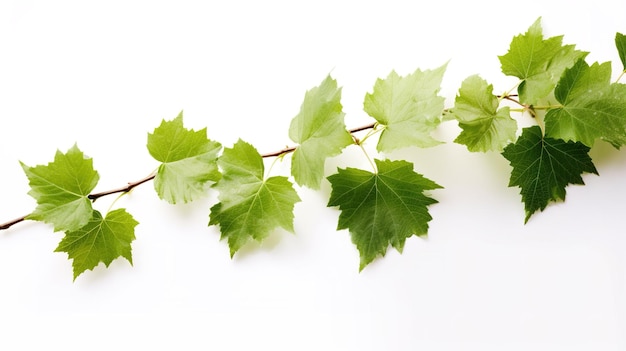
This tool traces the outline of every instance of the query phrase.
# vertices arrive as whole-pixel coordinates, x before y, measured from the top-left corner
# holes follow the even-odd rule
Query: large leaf
[[[508,106],[498,109],[499,100],[492,92],[494,87],[475,74],[464,80],[455,101],[454,107],[452,111],[463,131],[455,140],[456,143],[466,145],[469,151],[500,151],[509,143],[515,139],[517,124],[515,120],[511,118]]]
[[[384,127],[377,146],[377,151],[386,152],[409,146],[428,147],[440,144],[441,142],[433,138],[431,134],[441,122],[441,117],[444,107],[444,98],[437,95],[440,89],[441,82],[447,65],[444,65],[434,70],[418,71],[401,78],[394,70],[384,79],[377,79],[372,93],[367,93],[364,102],[364,110],[380,124]]]
[[[156,128],[152,134],[149,133],[147,147],[150,153],[156,160],[161,162],[154,181],[155,188],[160,198],[174,204],[180,202],[186,203],[204,196],[208,190],[220,177],[216,162],[218,153],[221,148],[220,143],[208,140],[206,128],[196,131],[184,128],[182,111],[174,120],[168,121],[163,120],[160,126]]]
[[[128,213],[123,209],[119,209],[109,212],[104,219],[99,211],[93,211],[92,219],[83,227],[74,231],[68,231],[54,252],[66,252],[72,261],[75,280],[84,271],[94,269],[101,261],[108,267],[111,262],[119,257],[125,257],[132,265],[131,243],[135,238],[134,229],[138,222]]]
[[[293,233],[293,211],[295,203],[301,200],[293,188],[292,184],[286,177],[276,176],[264,180],[264,167],[262,157],[253,146],[240,140],[231,148],[226,148],[218,161],[219,166],[223,171],[223,177],[215,186],[219,192],[219,202],[211,208],[209,225],[219,225],[222,239],[227,238],[230,249],[231,258],[250,238],[261,242],[273,229],[280,227]]]
[[[300,185],[318,189],[324,174],[324,164],[326,159],[339,154],[342,149],[353,142],[351,135],[346,129],[344,122],[344,115],[341,103],[341,89],[337,87],[336,81],[329,76],[319,86],[307,91],[299,113],[291,122],[289,133],[291,139],[299,144],[292,157],[292,174],[296,182]]]
[[[75,145],[64,154],[60,151],[56,152],[53,163],[31,167],[21,163],[23,170],[28,178],[31,189],[28,194],[37,200],[37,208],[26,218],[53,224],[55,231],[77,230],[86,224],[92,217],[92,202],[87,197],[97,184],[100,176],[93,168],[92,159],[87,157]]]
[[[555,90],[555,97],[563,106],[555,109],[549,110],[545,117],[546,135],[550,137],[566,140],[579,141],[591,147],[597,138],[603,138],[618,147],[626,143],[626,85],[615,83],[611,84],[611,63],[589,65],[583,60],[579,60],[574,66],[565,72]]]
[[[502,72],[507,75],[515,76],[522,80],[518,90],[521,102],[528,104],[535,104],[550,94],[565,69],[572,66],[579,59],[585,57],[588,53],[576,50],[574,45],[562,45],[562,35],[544,39],[541,26],[541,21],[539,17],[524,35],[515,36],[510,45],[509,51],[505,55],[499,56]]]
[[[413,171],[413,165],[405,161],[375,160],[378,170],[377,174],[354,168],[338,169],[338,173],[327,177],[333,186],[328,206],[338,206],[341,211],[337,229],[349,229],[353,241],[360,253],[360,271],[379,255],[384,256],[389,244],[401,252],[407,239],[413,235],[421,236],[427,234],[428,222],[432,219],[426,207],[438,201],[424,195],[423,191],[441,188],[438,184]]]
[[[522,201],[524,202],[526,215],[525,222],[538,210],[543,211],[550,201],[565,200],[566,192],[565,187],[569,184],[584,184],[581,176],[584,172],[598,174],[588,154],[590,148],[579,142],[566,141],[544,137],[539,126],[533,126],[523,130],[522,134],[515,143],[506,147],[502,154],[510,163],[513,168],[510,179],[509,186],[517,186],[521,188]]]

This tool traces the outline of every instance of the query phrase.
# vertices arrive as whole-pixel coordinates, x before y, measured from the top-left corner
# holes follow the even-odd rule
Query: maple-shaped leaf
[[[493,86],[475,74],[464,80],[455,101],[454,107],[452,111],[458,121],[462,131],[454,142],[465,145],[472,152],[500,151],[509,143],[515,139],[517,128],[517,122],[511,118],[509,108],[505,107],[498,109],[499,101],[493,93]]]
[[[190,202],[205,195],[208,190],[220,177],[216,162],[218,153],[221,149],[221,145],[217,142],[208,139],[206,128],[196,131],[184,128],[182,111],[176,118],[170,121],[163,120],[160,126],[156,128],[152,134],[149,133],[147,147],[150,153],[156,160],[161,162],[154,180],[154,186],[160,198],[174,204],[180,202]]]
[[[444,106],[444,98],[438,95],[447,63],[437,69],[422,71],[418,69],[412,74],[402,77],[393,71],[384,79],[377,79],[372,93],[367,93],[364,102],[364,110],[380,124],[384,127],[379,139],[377,150],[381,152],[387,152],[400,148],[411,146],[428,147],[440,144],[442,142],[433,138],[431,133],[440,124]]]
[[[538,210],[543,211],[550,201],[565,200],[566,192],[565,187],[569,184],[584,184],[581,173],[598,173],[588,154],[590,148],[579,142],[567,141],[544,137],[539,126],[532,126],[524,129],[521,135],[515,143],[507,146],[502,154],[510,163],[513,168],[509,184],[510,187],[517,186],[521,188],[520,194],[524,203],[526,215],[525,222]]]
[[[324,164],[326,159],[339,154],[344,147],[351,144],[353,140],[344,123],[344,115],[341,103],[341,89],[337,87],[336,81],[329,76],[319,86],[307,91],[299,113],[291,122],[289,133],[291,140],[299,144],[292,157],[291,172],[296,182],[300,185],[315,189],[319,189],[324,173]]]
[[[375,160],[379,172],[373,173],[356,168],[338,169],[338,173],[327,177],[333,187],[328,206],[339,206],[340,213],[337,230],[348,229],[351,235],[352,241],[357,247],[360,253],[360,271],[379,255],[384,256],[389,245],[402,252],[405,240],[413,235],[421,236],[427,234],[428,222],[432,219],[426,207],[438,201],[424,195],[424,191],[441,188],[441,186],[413,171],[413,164],[405,161]]]
[[[503,74],[519,77],[522,81],[518,88],[520,101],[527,104],[536,104],[551,93],[565,69],[572,66],[579,59],[585,57],[588,53],[576,50],[574,45],[562,45],[562,35],[544,39],[539,17],[525,34],[516,36],[512,40],[508,53],[499,57]]]
[[[626,71],[626,35],[623,34],[618,32],[615,37],[615,42],[621,62],[622,62],[624,71]]]
[[[127,212],[123,209],[117,209],[110,212],[103,218],[99,211],[94,209],[92,219],[83,227],[74,231],[67,231],[64,237],[54,252],[66,252],[73,263],[74,280],[82,273],[87,270],[91,270],[102,261],[107,268],[111,262],[119,257],[124,257],[132,264],[131,243],[135,238],[134,229],[138,222]]]
[[[601,64],[595,63],[590,66],[583,60],[579,60],[576,64],[565,72],[555,89],[555,97],[562,107],[549,110],[545,117],[546,136],[565,140],[579,141],[591,147],[596,138],[603,138],[618,147],[626,142],[626,85],[615,83],[611,85],[611,62]]]
[[[218,161],[219,166],[223,172],[223,176],[215,186],[219,192],[218,198],[220,202],[211,208],[209,225],[219,225],[221,233],[221,239],[227,238],[230,250],[231,258],[250,238],[260,241],[269,235],[273,229],[280,227],[293,233],[294,206],[300,199],[287,177],[275,176],[264,180],[264,166],[262,157],[253,146],[240,140],[231,148],[226,148]]]
[[[94,170],[92,159],[87,157],[75,145],[65,153],[57,151],[53,161],[45,165],[40,165],[33,167],[28,166],[23,163],[21,165],[28,179],[31,189],[29,193],[37,202],[37,208],[25,218],[53,224],[55,231],[75,230],[85,225],[90,219],[92,215],[92,201],[87,197],[97,184],[99,179],[98,172]]]

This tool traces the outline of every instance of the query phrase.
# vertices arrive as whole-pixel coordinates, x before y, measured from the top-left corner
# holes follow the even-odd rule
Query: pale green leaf
[[[454,142],[465,145],[471,152],[501,151],[504,147],[515,139],[517,128],[517,122],[511,118],[508,106],[498,109],[499,101],[493,93],[493,86],[475,74],[464,80],[455,101],[454,107],[452,111],[458,121],[462,131]]]
[[[623,66],[624,71],[626,71],[626,35],[623,34],[618,32],[615,37],[615,42],[618,52],[621,61]]]
[[[386,79],[377,79],[372,93],[367,93],[364,102],[364,110],[380,124],[384,127],[376,149],[381,152],[387,152],[397,149],[410,146],[427,147],[438,145],[442,142],[433,138],[432,133],[440,123],[444,107],[444,98],[437,95],[440,87],[447,64],[436,69],[423,71],[419,70],[402,78],[393,70]]]
[[[92,201],[87,197],[98,183],[99,177],[98,172],[94,170],[92,159],[87,157],[75,145],[64,154],[60,151],[56,152],[53,163],[31,167],[21,163],[23,169],[28,179],[31,189],[29,193],[37,202],[37,208],[26,218],[53,224],[55,231],[75,230],[82,227],[90,220],[92,213]]]
[[[555,90],[555,98],[564,106],[549,110],[545,117],[546,135],[553,138],[566,140],[579,141],[590,147],[594,145],[594,141],[599,138],[609,141],[617,148],[626,142],[626,85],[615,83],[611,84],[611,64],[607,62],[602,64],[595,63],[590,66],[583,60],[581,60],[565,72]]]
[[[156,160],[161,162],[154,180],[154,186],[160,198],[174,204],[180,202],[190,202],[206,195],[207,191],[220,177],[216,162],[218,153],[221,149],[221,144],[208,139],[206,128],[196,131],[184,128],[182,111],[173,121],[162,121],[160,126],[156,128],[152,134],[148,133],[148,142],[147,146],[150,153]]]
[[[91,270],[101,262],[107,267],[111,262],[119,257],[125,257],[132,265],[131,243],[135,238],[134,229],[138,222],[127,212],[122,208],[109,212],[104,219],[99,211],[94,211],[91,220],[83,227],[74,231],[67,231],[64,237],[54,252],[66,252],[73,261],[74,280],[86,270]]]
[[[292,156],[291,172],[296,182],[302,186],[318,189],[324,174],[324,164],[326,159],[339,154],[342,149],[353,142],[351,135],[346,129],[344,122],[344,115],[341,103],[341,89],[337,87],[336,81],[329,76],[319,86],[307,91],[299,113],[291,122],[289,133],[290,139],[299,144]]]
[[[555,86],[565,69],[572,66],[579,59],[585,57],[588,53],[576,50],[574,45],[562,45],[563,35],[544,39],[541,26],[541,20],[539,17],[524,35],[515,36],[510,45],[508,53],[499,57],[503,74],[519,77],[522,81],[518,88],[521,102],[533,105],[549,95]]]
[[[220,202],[211,208],[209,225],[219,225],[222,239],[227,238],[230,249],[231,257],[246,243],[251,239],[261,241],[269,235],[274,229],[279,227],[293,233],[293,213],[294,205],[301,200],[293,188],[292,184],[286,177],[276,176],[264,180],[264,167],[262,157],[253,146],[240,140],[231,148],[226,148],[218,161],[219,166],[223,172],[223,176],[215,186],[219,193],[218,198]]]

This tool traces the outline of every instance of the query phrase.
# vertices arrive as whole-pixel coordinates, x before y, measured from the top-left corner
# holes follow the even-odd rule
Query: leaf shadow
[[[292,234],[284,230],[280,229],[276,229],[260,242],[255,240],[251,240],[249,241],[239,249],[233,257],[233,260],[243,260],[256,255],[260,253],[268,253],[276,250],[279,245],[283,240],[287,236]]]
[[[613,166],[622,166],[626,165],[626,154],[623,150],[619,150],[614,147],[609,143],[600,141],[595,144],[590,151],[589,154],[597,168],[603,168],[610,165]]]

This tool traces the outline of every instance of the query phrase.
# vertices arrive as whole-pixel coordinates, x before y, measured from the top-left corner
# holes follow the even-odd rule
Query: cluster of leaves
[[[210,208],[208,225],[220,227],[221,239],[227,240],[231,257],[250,240],[261,241],[278,228],[294,232],[294,207],[300,200],[294,185],[318,189],[326,177],[332,188],[328,205],[340,211],[337,230],[347,229],[360,254],[360,270],[385,253],[390,245],[401,252],[407,238],[426,235],[431,217],[427,207],[437,202],[428,192],[443,187],[415,171],[412,162],[386,160],[383,155],[404,147],[431,147],[442,143],[431,135],[447,115],[457,120],[462,130],[455,141],[473,152],[499,151],[513,166],[509,186],[520,186],[527,219],[538,210],[543,210],[549,202],[565,199],[565,187],[569,184],[583,184],[582,173],[598,173],[587,153],[599,137],[618,148],[626,142],[626,85],[611,82],[611,63],[585,63],[586,53],[562,43],[562,37],[544,38],[538,19],[526,33],[515,37],[507,54],[500,56],[503,74],[520,78],[519,85],[502,95],[494,95],[492,86],[476,74],[463,81],[452,109],[444,109],[444,98],[438,95],[446,66],[401,76],[394,71],[374,84],[373,91],[365,95],[363,109],[374,121],[365,127],[351,130],[346,129],[340,88],[330,75],[306,93],[299,112],[290,123],[289,136],[296,145],[274,154],[262,155],[249,143],[239,139],[230,149],[208,138],[206,128],[198,131],[185,128],[182,113],[172,120],[162,122],[147,138],[148,153],[161,164],[153,175],[128,187],[95,195],[91,193],[100,179],[92,161],[75,146],[64,153],[58,151],[50,164],[32,167],[22,164],[38,207],[24,219],[43,221],[66,234],[55,251],[66,252],[73,261],[74,278],[103,262],[107,267],[115,258],[124,257],[132,264],[131,246],[138,222],[124,209],[109,209],[104,216],[91,205],[99,196],[126,192],[148,180],[154,180],[154,189],[160,198],[172,204],[194,201],[216,190],[218,202]],[[361,148],[373,169],[339,168],[333,175],[324,175],[324,163],[350,145]],[[276,156],[278,160],[291,156],[291,174],[287,176],[268,176],[263,158]],[[518,131],[518,124],[510,115],[517,110],[533,116],[538,125]],[[362,144],[375,135],[378,139],[376,147],[379,158],[371,159]],[[615,41],[626,71],[626,38],[618,33]],[[354,133],[368,131],[359,140]],[[520,105],[521,109],[509,107],[510,102]]]
[[[520,78],[516,94],[493,95],[493,87],[477,75],[469,77],[463,82],[451,111],[463,130],[454,142],[466,145],[469,151],[499,151],[510,162],[512,169],[509,186],[518,186],[524,203],[527,221],[538,210],[544,210],[551,201],[565,200],[566,186],[570,184],[584,184],[581,175],[585,173],[598,173],[588,153],[597,139],[608,141],[617,149],[626,142],[626,85],[617,82],[611,83],[611,62],[588,64],[585,60],[588,53],[574,49],[574,45],[562,45],[562,36],[544,38],[539,19],[524,34],[514,37],[506,54],[499,57],[503,74]],[[507,106],[501,106],[504,101],[514,101],[537,120],[537,125],[523,129],[520,136],[515,140],[518,128],[517,123],[511,116],[511,109]],[[615,40],[622,63],[626,72],[626,37],[618,32]]]

